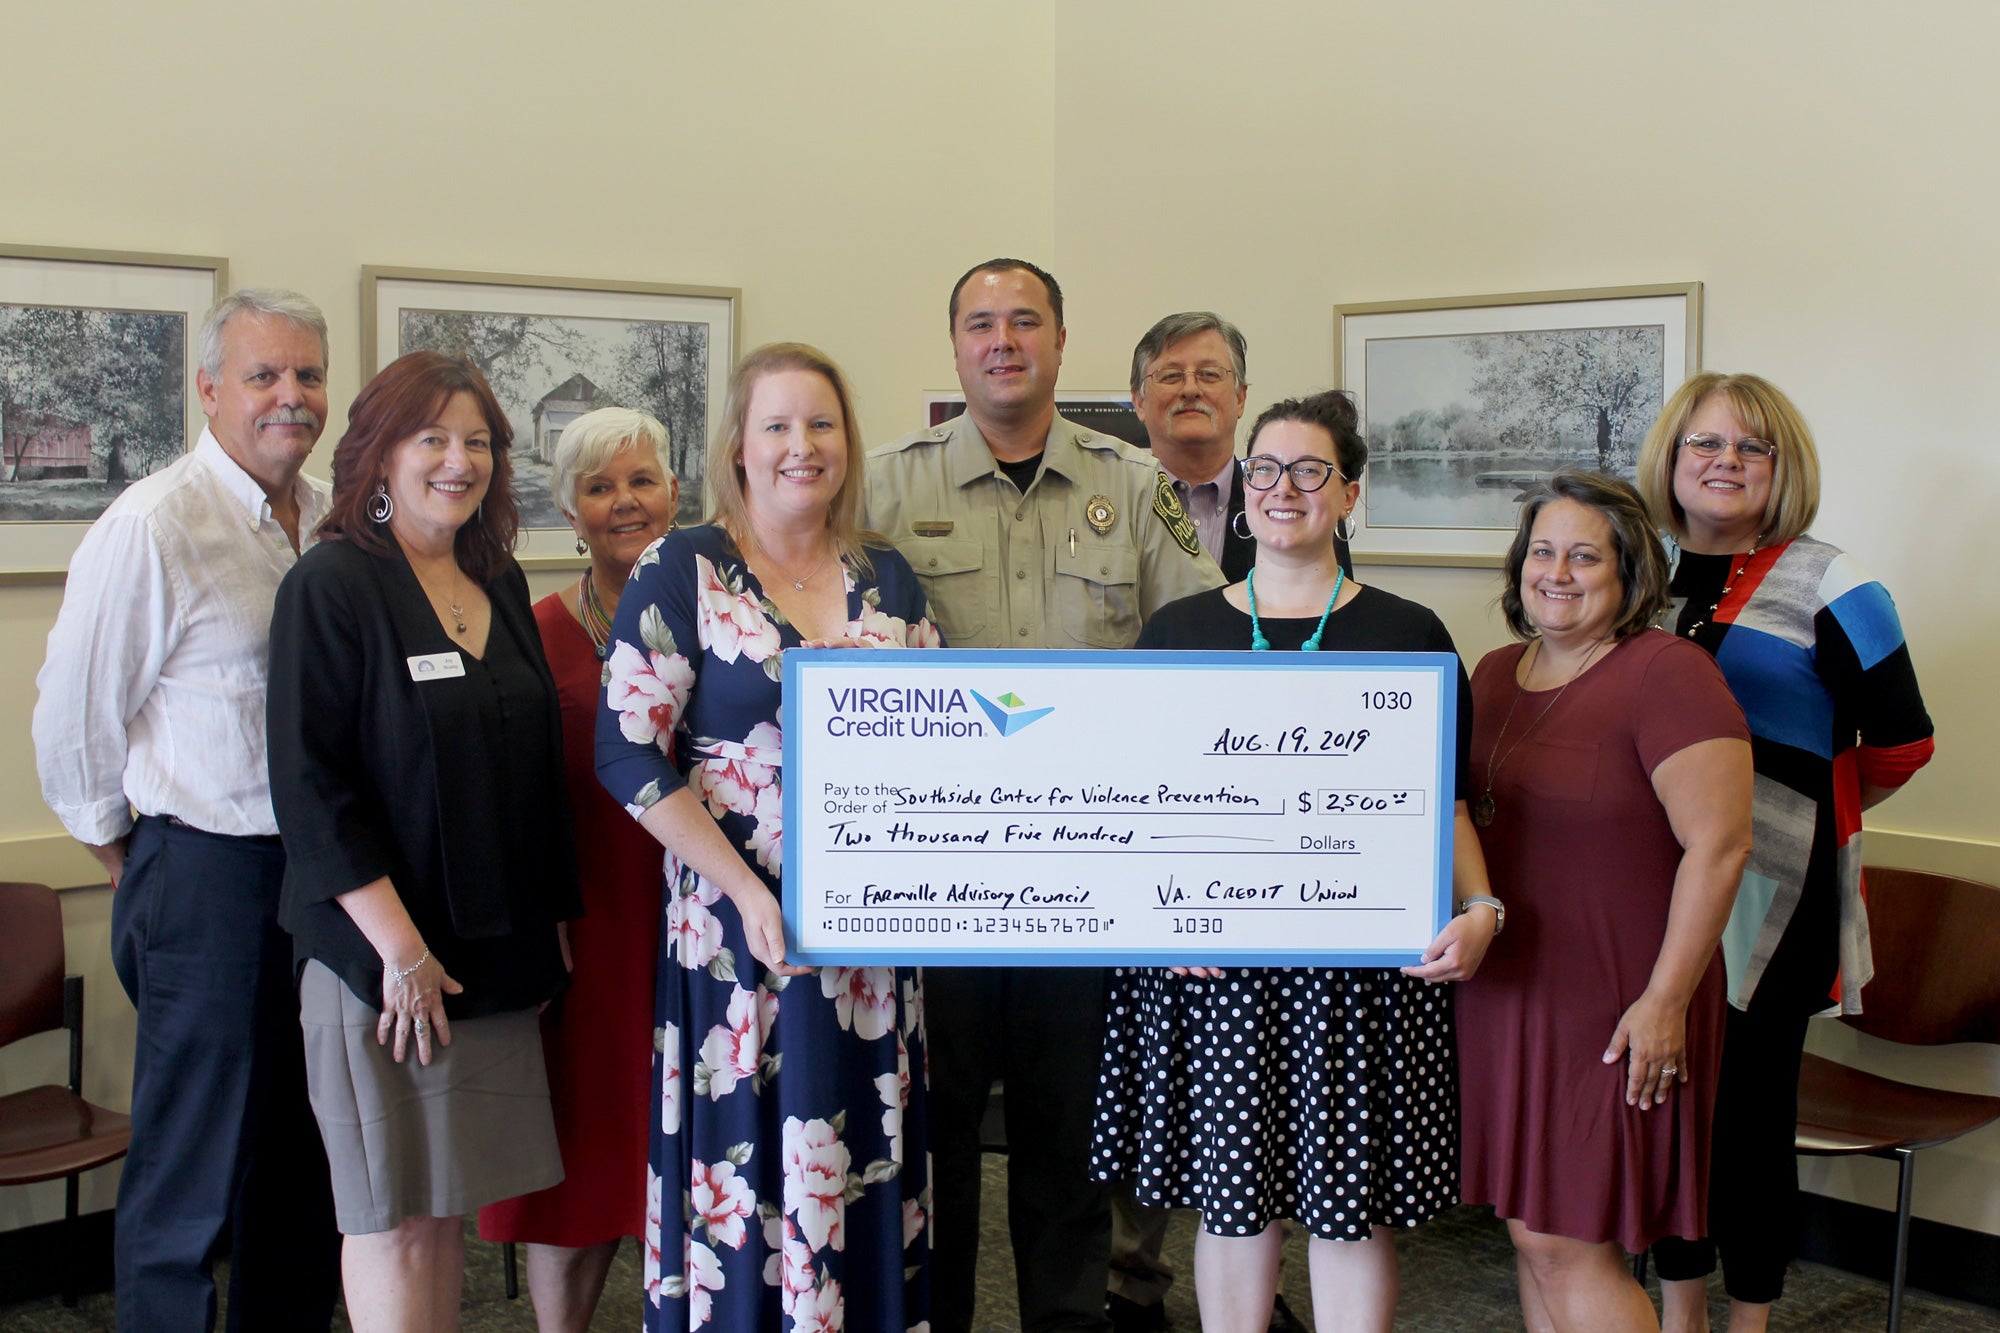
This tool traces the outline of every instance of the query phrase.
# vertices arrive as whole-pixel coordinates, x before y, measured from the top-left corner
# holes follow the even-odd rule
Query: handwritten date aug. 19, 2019
[[[1352,755],[1361,750],[1372,733],[1365,727],[1342,730],[1316,726],[1294,726],[1280,729],[1268,735],[1261,732],[1240,732],[1227,725],[1210,746],[1209,753],[1218,755],[1291,754]]]

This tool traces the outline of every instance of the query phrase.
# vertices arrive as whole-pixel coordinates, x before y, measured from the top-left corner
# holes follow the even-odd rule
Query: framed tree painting
[[[0,245],[0,581],[58,582],[86,528],[127,485],[181,457],[204,424],[195,383],[200,322],[227,288],[227,262],[215,257]]]
[[[1355,395],[1370,453],[1353,550],[1369,563],[1498,565],[1516,527],[1518,505],[1527,488],[1564,468],[1598,469],[1631,478],[1640,444],[1665,400],[1700,364],[1701,284],[1695,283],[1344,305],[1336,307],[1336,383]]]
[[[596,407],[621,406],[648,412],[668,427],[671,464],[681,484],[679,523],[701,522],[706,441],[719,420],[728,377],[737,355],[740,290],[732,288],[364,266],[362,295],[363,369],[370,376],[402,353],[434,348],[477,364],[491,385],[512,425],[515,497],[524,521],[519,556],[526,567],[581,565],[570,530],[550,492],[551,457],[564,425]]]

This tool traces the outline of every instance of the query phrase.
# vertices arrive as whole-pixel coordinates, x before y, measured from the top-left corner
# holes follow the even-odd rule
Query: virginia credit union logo
[[[1019,696],[1011,691],[1001,695],[997,701],[988,699],[976,691],[968,691],[1003,738],[1016,734],[1053,711],[1053,707],[1029,708]]]

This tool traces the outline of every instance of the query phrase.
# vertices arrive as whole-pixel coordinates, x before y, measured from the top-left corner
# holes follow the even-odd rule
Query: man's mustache
[[[281,408],[257,418],[255,425],[260,429],[267,426],[285,426],[304,425],[316,431],[320,429],[322,424],[320,418],[312,411],[303,407]]]

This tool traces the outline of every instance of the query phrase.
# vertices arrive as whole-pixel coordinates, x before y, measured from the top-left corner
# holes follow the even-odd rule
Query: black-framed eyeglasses
[[[1236,377],[1233,369],[1209,366],[1188,370],[1174,368],[1148,373],[1144,379],[1171,391],[1178,391],[1186,385],[1191,377],[1201,389],[1215,389],[1225,386]]]
[[[1331,477],[1338,476],[1344,484],[1348,479],[1325,460],[1310,457],[1300,458],[1287,463],[1271,456],[1260,456],[1244,458],[1240,463],[1246,485],[1258,491],[1269,491],[1277,485],[1280,475],[1289,473],[1293,485],[1299,492],[1310,493],[1323,488]]]
[[[1730,441],[1714,435],[1699,434],[1687,436],[1680,441],[1680,446],[1699,457],[1709,459],[1718,458],[1725,449],[1733,449],[1741,461],[1747,463],[1775,460],[1778,450],[1774,443],[1753,437]]]

